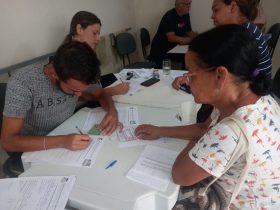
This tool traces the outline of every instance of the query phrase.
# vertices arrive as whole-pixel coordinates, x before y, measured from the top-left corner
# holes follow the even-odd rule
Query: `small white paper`
[[[7,210],[45,210],[49,209],[58,210],[64,210],[71,191],[74,185],[76,179],[75,176],[44,176],[40,177],[25,177],[4,179],[0,179],[0,209]]]
[[[127,178],[139,183],[143,184],[152,188],[163,192],[166,191],[171,179],[171,173],[172,167],[179,152],[163,148],[148,145],[143,152],[133,167],[129,171],[126,176]]]

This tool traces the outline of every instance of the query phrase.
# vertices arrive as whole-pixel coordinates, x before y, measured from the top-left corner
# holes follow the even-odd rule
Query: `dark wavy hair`
[[[99,18],[94,14],[90,12],[86,11],[79,11],[73,16],[70,25],[70,30],[68,34],[66,36],[64,40],[64,44],[66,42],[72,41],[72,37],[76,35],[77,33],[76,28],[79,23],[83,29],[85,29],[89,26],[95,24],[99,24],[101,27],[101,22]]]
[[[86,84],[90,84],[96,82],[100,77],[101,72],[100,71],[100,62],[97,57],[95,52],[91,48],[88,44],[76,41],[72,41],[63,44],[58,48],[53,58],[53,65],[56,72],[60,80],[65,82],[70,79],[74,79],[82,82]]]
[[[226,67],[231,74],[235,75],[237,83],[242,83],[246,81],[250,81],[250,89],[256,94],[260,96],[269,94],[271,89],[271,79],[266,75],[260,73],[255,76],[255,72],[258,62],[258,49],[256,41],[252,34],[248,32],[248,30],[242,26],[233,24],[219,26],[201,34],[194,38],[190,43],[189,50],[196,54],[201,62],[199,65],[203,68],[223,66]]]
[[[251,20],[251,21],[255,19],[258,13],[258,7],[259,1],[257,0],[223,0],[223,2],[227,5],[234,1],[238,6],[242,14],[246,16],[249,19],[247,20]]]

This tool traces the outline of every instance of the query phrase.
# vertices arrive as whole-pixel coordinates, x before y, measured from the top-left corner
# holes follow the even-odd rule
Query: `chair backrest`
[[[130,63],[129,56],[129,54],[134,53],[132,52],[136,51],[136,43],[134,38],[132,34],[126,32],[122,32],[116,36],[116,48],[118,53],[123,60],[124,67],[125,65],[125,55],[127,58],[129,63]]]
[[[272,57],[274,52],[275,46],[276,48],[277,43],[280,33],[280,23],[275,23],[277,24],[273,24],[269,29],[267,33],[271,34],[271,38],[268,41],[268,45],[270,53],[271,58]]]
[[[5,101],[5,96],[7,83],[0,83],[0,134],[1,132],[2,125],[3,113]]]
[[[273,82],[273,92],[280,100],[280,68],[279,68],[274,77]]]
[[[143,56],[145,59],[148,59],[148,54],[147,56],[146,48],[150,43],[150,36],[149,31],[145,28],[141,28],[140,31],[140,36],[141,44],[142,48]]]

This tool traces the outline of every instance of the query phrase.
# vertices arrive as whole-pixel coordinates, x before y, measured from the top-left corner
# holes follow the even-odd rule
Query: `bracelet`
[[[44,135],[43,144],[44,150],[47,150],[46,145],[46,137]]]

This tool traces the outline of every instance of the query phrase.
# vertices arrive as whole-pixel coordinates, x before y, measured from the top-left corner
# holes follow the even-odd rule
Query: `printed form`
[[[0,209],[11,210],[45,210],[49,209],[56,210],[64,210],[70,194],[76,180],[75,176],[43,176],[41,177],[26,177],[14,178],[0,179]]]
[[[163,192],[166,191],[171,179],[171,173],[172,167],[179,152],[167,149],[154,146],[148,145],[143,152],[135,164],[128,172],[126,176],[129,179],[134,181],[145,185],[152,188]]]
[[[55,164],[64,165],[83,167],[90,167],[94,164],[100,150],[103,144],[103,143],[107,137],[101,136],[91,136],[91,142],[89,146],[86,148],[87,149],[74,151],[62,148],[55,149],[51,149],[43,151],[25,152],[22,158],[25,162],[34,162],[38,163],[47,162]]]

